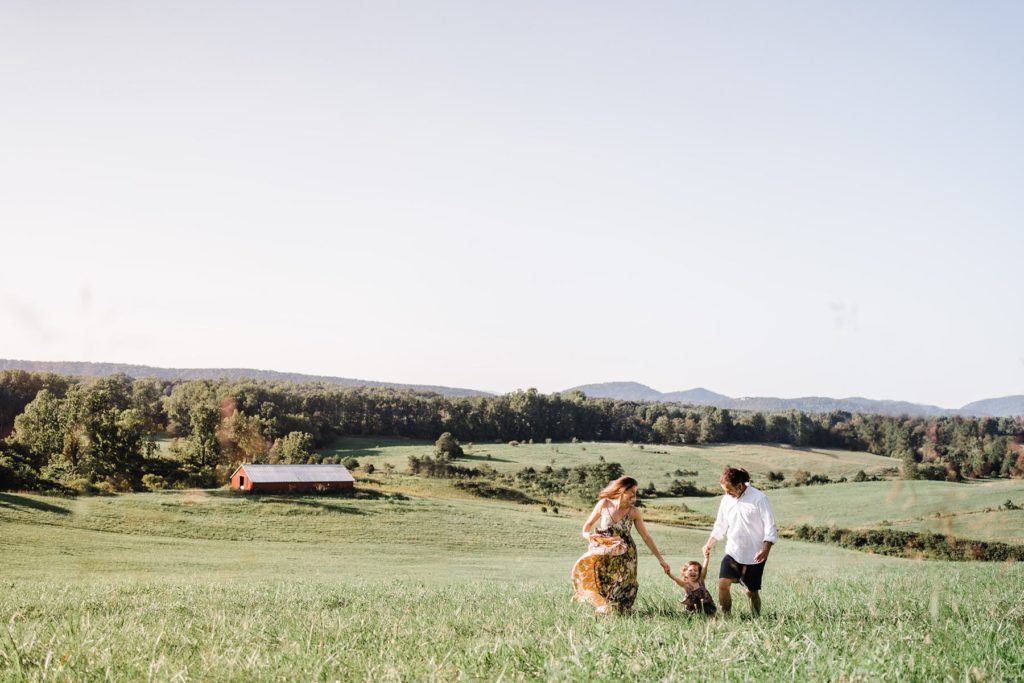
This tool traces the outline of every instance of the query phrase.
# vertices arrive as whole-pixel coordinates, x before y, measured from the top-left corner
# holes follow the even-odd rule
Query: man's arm
[[[728,524],[724,510],[727,498],[723,497],[718,510],[715,522],[710,535],[703,549],[709,553],[715,542],[724,538],[728,530]]]
[[[764,497],[758,506],[764,530],[763,547],[755,556],[755,562],[758,563],[764,562],[768,557],[772,547],[777,541],[777,529],[774,515],[767,497]]]

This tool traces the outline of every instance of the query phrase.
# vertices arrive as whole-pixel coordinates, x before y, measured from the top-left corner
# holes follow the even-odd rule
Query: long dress
[[[612,521],[613,504],[606,498],[598,525],[587,552],[573,565],[571,574],[575,600],[592,604],[599,613],[630,610],[635,600],[638,588],[637,573],[637,550],[630,533],[632,526],[631,514],[627,513],[617,522]]]

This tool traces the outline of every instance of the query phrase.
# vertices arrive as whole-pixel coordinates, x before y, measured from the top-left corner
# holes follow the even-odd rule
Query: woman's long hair
[[[630,489],[638,486],[638,482],[632,477],[624,476],[610,482],[599,494],[598,499],[616,499],[626,491]]]

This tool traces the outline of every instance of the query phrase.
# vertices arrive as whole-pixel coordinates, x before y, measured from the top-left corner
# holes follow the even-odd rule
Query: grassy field
[[[735,619],[691,619],[679,608],[680,590],[664,576],[646,548],[640,547],[640,593],[636,610],[629,616],[596,619],[590,609],[570,602],[569,569],[584,548],[578,534],[585,512],[565,509],[556,515],[530,506],[474,498],[443,481],[376,473],[354,496],[247,496],[225,491],[182,491],[75,498],[6,493],[0,501],[0,681],[154,680],[158,681],[343,680],[406,681],[433,680],[1020,680],[1024,675],[1024,571],[1019,564],[948,563],[895,559],[785,539],[773,550],[766,575],[763,617],[752,620],[739,592]],[[989,533],[1001,538],[1020,533],[1018,511],[984,512],[986,507],[1024,498],[1023,482],[942,483],[888,481],[781,489],[770,493],[782,525],[799,523],[810,515],[817,524],[913,526],[986,519]],[[737,459],[746,447],[668,450],[668,455],[621,445],[578,444],[577,454],[558,454],[558,466],[600,456],[652,474],[681,458],[702,457],[701,476]],[[674,567],[698,556],[708,529],[650,524],[651,532]],[[816,452],[764,447],[759,471],[800,467],[810,457],[838,471],[864,462]],[[362,461],[403,463],[409,452],[429,452],[430,444],[361,441],[340,444]],[[495,468],[545,465],[551,445],[487,447]],[[685,499],[687,506],[713,512],[718,499]],[[648,500],[650,516],[679,499]]]
[[[998,480],[962,483],[894,480],[890,481],[808,486],[774,490],[769,493],[772,506],[780,522],[790,526],[802,524],[856,528],[867,528],[888,525],[898,529],[953,533],[962,537],[1018,543],[1024,541],[1024,510],[1000,511],[996,509],[1009,499],[1017,504],[1024,503],[1024,480]],[[719,501],[713,498],[679,498],[648,501],[649,507],[683,504],[698,512],[714,515]]]
[[[700,487],[716,489],[721,470],[728,465],[747,468],[755,480],[765,481],[769,471],[780,471],[790,480],[797,471],[806,471],[836,479],[843,477],[852,478],[860,469],[871,475],[886,472],[900,464],[893,459],[862,452],[819,449],[805,449],[773,444],[736,444],[705,446],[638,445],[599,442],[593,443],[524,444],[517,446],[502,444],[464,444],[468,455],[459,462],[468,467],[487,465],[500,472],[515,472],[526,467],[572,467],[592,463],[599,457],[622,464],[626,472],[638,480],[642,488],[651,482],[664,491],[673,479],[692,480]],[[409,455],[421,456],[433,454],[433,443],[409,440],[350,437],[338,441],[322,454],[329,456],[356,457],[362,466],[371,462],[378,469],[388,462],[400,472],[405,470]],[[677,469],[681,472],[699,472],[696,476],[676,474]]]

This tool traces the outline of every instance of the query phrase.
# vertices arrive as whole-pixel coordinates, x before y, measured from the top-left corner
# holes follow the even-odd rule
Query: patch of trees
[[[477,496],[492,499],[508,501],[523,504],[530,504],[542,502],[531,497],[516,489],[495,485],[485,481],[456,481],[455,487]],[[546,511],[545,507],[542,511]]]
[[[720,495],[720,491],[711,491],[698,487],[693,481],[676,479],[671,481],[667,488],[663,490],[659,490],[653,482],[642,488],[640,492],[643,498],[672,497],[712,497]]]
[[[947,535],[885,529],[859,530],[801,525],[794,530],[793,535],[797,539],[841,546],[846,548],[903,557],[961,561],[981,560],[986,561],[1013,561],[1024,557],[1024,546],[995,542],[957,538]]]
[[[906,477],[947,478],[1024,476],[1024,418],[892,417],[834,411],[825,414],[737,412],[717,408],[588,398],[579,392],[545,395],[532,389],[499,396],[455,397],[393,389],[243,380],[187,380],[133,379],[124,375],[100,378],[79,378],[19,371],[0,371],[0,488],[99,487],[121,490],[163,486],[211,486],[225,482],[233,467],[242,462],[316,462],[316,452],[341,435],[392,436],[434,440],[448,432],[437,454],[457,458],[458,442],[620,441],[641,444],[707,444],[727,442],[758,442],[858,450],[897,458]],[[170,449],[157,453],[152,445],[156,436],[171,437]]]

